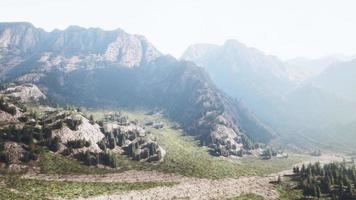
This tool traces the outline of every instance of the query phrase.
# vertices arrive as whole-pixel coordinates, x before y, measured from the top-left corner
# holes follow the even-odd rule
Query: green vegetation
[[[2,96],[0,99],[0,110],[2,110],[12,115],[16,115],[17,109],[16,111],[16,107],[9,104],[5,101],[4,102],[4,98]]]
[[[178,131],[168,128],[164,128],[153,132],[157,138],[158,142],[167,152],[164,162],[159,167],[161,170],[171,172],[179,173],[184,175],[191,176],[210,178],[237,177],[244,175],[265,175],[271,173],[280,171],[291,167],[294,163],[299,162],[302,158],[295,156],[291,156],[287,159],[279,159],[275,158],[268,160],[264,160],[254,157],[233,158],[217,157],[211,156],[209,153],[209,149],[204,147],[199,147],[198,143],[192,137],[184,136]]]
[[[295,164],[305,159],[307,157],[292,154],[287,158],[272,158],[268,160],[262,160],[252,156],[240,158],[229,158],[212,156],[209,152],[209,148],[200,146],[197,141],[193,137],[185,136],[183,135],[182,131],[176,129],[173,123],[157,115],[148,115],[143,112],[129,112],[123,111],[123,114],[127,116],[130,120],[134,120],[142,124],[153,121],[158,121],[165,124],[163,128],[159,129],[152,128],[148,130],[152,133],[149,136],[153,139],[157,140],[158,144],[163,147],[166,152],[163,162],[157,164],[145,163],[133,161],[126,156],[122,155],[118,156],[118,165],[121,170],[137,169],[138,170],[156,170],[164,172],[176,173],[184,175],[205,178],[214,178],[235,177],[253,175],[264,175],[276,172],[290,168]],[[105,113],[110,112],[106,110],[89,111],[87,115],[92,115],[97,119],[103,119]]]
[[[71,199],[81,197],[86,197],[99,195],[104,194],[109,194],[115,192],[135,190],[141,190],[155,187],[164,186],[171,186],[175,183],[156,183],[152,182],[136,183],[114,182],[110,183],[98,182],[85,182],[63,181],[47,181],[31,179],[24,179],[17,176],[8,175],[0,179],[3,183],[0,187],[0,198],[3,199],[49,199],[61,197],[62,198]]]
[[[86,147],[89,147],[91,145],[90,141],[87,141],[83,139],[80,139],[76,140],[72,140],[67,142],[66,145],[68,147],[75,149]]]
[[[74,159],[70,158],[57,154],[52,153],[47,151],[42,151],[44,152],[41,152],[39,165],[41,170],[41,173],[50,174],[92,174],[103,173],[112,172],[112,170],[103,169],[95,167],[89,167],[78,161]]]
[[[233,198],[229,198],[228,200],[264,200],[264,198],[258,195],[254,194],[250,193],[252,194],[243,194],[237,197]]]
[[[2,185],[0,185],[0,199],[8,199],[15,200],[20,199],[18,200],[23,199],[33,199],[35,198],[30,198],[26,195],[22,193],[18,192],[15,192],[11,190],[10,189],[5,187]],[[43,199],[45,199],[44,197]]]
[[[303,194],[305,198],[314,197],[319,198],[324,196],[329,197],[332,199],[356,199],[356,192],[355,188],[356,180],[356,166],[348,167],[347,168],[346,163],[333,163],[322,165],[318,162],[314,164],[309,164],[308,166],[302,165],[302,168],[296,167],[293,170],[294,174],[294,178],[298,183],[299,188],[303,191]]]
[[[86,153],[83,152],[76,155],[77,159],[82,161],[88,166],[98,165],[101,164],[115,168],[119,167],[118,160],[117,156],[115,154],[108,151],[107,151],[100,153],[95,153],[88,151],[84,152]]]
[[[276,188],[279,194],[279,200],[292,200],[303,199],[303,194],[301,189],[296,188],[296,183],[293,181],[288,177],[284,177],[284,180],[276,186],[278,187]]]

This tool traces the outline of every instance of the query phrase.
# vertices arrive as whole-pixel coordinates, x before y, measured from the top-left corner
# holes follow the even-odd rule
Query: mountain
[[[317,76],[313,78],[310,82],[314,85],[334,94],[347,99],[356,101],[356,92],[355,88],[356,82],[355,78],[356,72],[356,59],[345,62],[337,62],[333,64]]]
[[[356,119],[356,104],[352,97],[355,97],[355,91],[352,87],[356,85],[353,78],[356,75],[355,70],[355,61],[351,61],[347,63],[337,62],[335,57],[311,61],[306,59],[295,59],[294,61],[284,62],[273,56],[267,55],[256,49],[248,47],[235,40],[228,40],[222,45],[199,44],[190,46],[185,52],[181,59],[192,61],[203,67],[207,70],[218,87],[230,95],[246,103],[248,107],[252,109],[260,119],[275,128],[280,134],[288,140],[292,138],[302,138],[295,135],[301,135],[309,137],[314,136],[322,137],[324,130],[335,129],[344,123],[349,123]]]
[[[336,63],[349,61],[355,58],[355,56],[354,56],[333,55],[320,58],[314,59],[310,59],[302,57],[298,57],[293,59],[287,60],[285,63],[289,69],[298,70],[301,74],[299,80],[302,81],[312,77],[318,75],[328,68],[330,66]]]
[[[251,48],[235,40],[228,40],[221,46],[216,45],[202,44],[192,45],[186,50],[181,59],[193,61],[207,70],[218,87],[234,97],[243,101],[259,116],[264,119],[269,123],[280,120],[272,115],[280,105],[284,95],[294,87],[295,83],[289,80],[289,74],[282,61],[273,56],[267,55],[257,49]]]
[[[2,83],[14,82],[21,83],[32,83],[38,85],[45,94],[51,101],[56,103],[95,107],[141,107],[151,109],[155,108],[164,109],[170,118],[180,123],[188,133],[211,145],[220,155],[237,154],[244,148],[247,141],[246,136],[251,136],[252,140],[267,142],[275,135],[272,129],[265,125],[241,102],[232,99],[215,87],[208,74],[203,68],[196,66],[193,62],[179,61],[172,57],[162,54],[142,36],[129,34],[120,29],[110,31],[106,31],[96,28],[87,29],[75,26],[71,26],[64,30],[55,30],[51,32],[46,32],[28,23],[1,23],[0,28],[0,59],[1,67],[0,71]]]

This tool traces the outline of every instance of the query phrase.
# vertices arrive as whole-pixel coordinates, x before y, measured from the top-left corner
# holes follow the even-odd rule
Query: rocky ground
[[[181,175],[163,173],[155,171],[138,171],[133,170],[120,173],[96,175],[55,175],[29,174],[23,175],[23,178],[28,178],[44,180],[69,181],[94,182],[128,182],[132,183],[139,182],[174,182],[178,184],[170,187],[164,186],[138,191],[134,191],[120,192],[107,195],[103,195],[86,198],[84,199],[95,200],[114,200],[118,199],[123,200],[128,199],[132,200],[135,199],[139,200],[144,199],[163,199],[161,200],[170,199],[224,199],[236,197],[242,194],[254,193],[260,196],[267,200],[278,199],[279,195],[273,182],[278,181],[278,175],[285,175],[291,173],[291,170],[286,170],[279,173],[271,174],[267,176],[253,176],[236,178],[236,179],[231,178],[219,179],[215,180],[180,176]],[[303,163],[307,163],[319,161],[324,163],[342,160],[342,157],[337,155],[324,155],[320,157],[314,157]]]
[[[108,195],[103,195],[87,198],[91,200],[124,199],[208,199],[224,199],[238,196],[245,193],[254,193],[263,197],[267,200],[270,199],[275,199],[279,196],[271,181],[276,181],[277,177],[273,175],[264,177],[253,176],[249,177],[243,177],[236,179],[221,179],[217,180],[193,178],[171,174],[167,174],[151,171],[128,171],[126,172],[117,174],[95,175],[74,175],[61,176],[39,175],[25,175],[24,178],[31,178],[47,180],[98,182],[141,182],[176,182],[177,184],[171,187],[161,187],[153,188],[141,191],[132,191],[116,193]]]

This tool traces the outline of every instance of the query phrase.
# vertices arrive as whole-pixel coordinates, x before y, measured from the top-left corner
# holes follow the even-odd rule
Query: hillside
[[[62,104],[74,104],[78,106],[103,107],[111,106],[156,108],[163,109],[170,118],[180,123],[189,134],[195,136],[205,143],[215,148],[219,155],[238,154],[249,141],[246,136],[254,136],[249,139],[256,141],[268,141],[276,134],[260,121],[247,108],[241,109],[232,99],[215,87],[207,73],[201,68],[190,62],[178,61],[172,57],[162,55],[142,36],[128,34],[119,29],[112,31],[104,31],[100,29],[86,29],[79,27],[70,27],[62,31],[58,30],[47,32],[34,27],[28,23],[3,23],[0,27],[0,36],[2,57],[0,61],[3,65],[2,77],[3,83],[15,81],[19,83],[36,83],[48,97],[51,102]]]
[[[274,199],[278,194],[273,185],[268,182],[276,179],[274,175],[264,176],[269,174],[290,168],[294,164],[301,161],[307,157],[292,154],[288,156],[280,150],[272,157],[265,159],[263,153],[265,146],[258,147],[258,149],[248,151],[248,155],[241,157],[232,156],[226,157],[217,157],[212,155],[210,148],[204,147],[193,137],[187,136],[177,123],[166,119],[161,112],[156,110],[144,111],[139,111],[115,108],[105,109],[92,109],[68,107],[50,107],[44,103],[38,103],[41,98],[43,102],[47,98],[34,84],[18,85],[10,84],[0,94],[1,98],[0,107],[0,170],[2,174],[0,181],[1,198],[21,199],[55,199],[60,198],[67,199],[86,198],[141,198],[143,195],[155,199],[174,198],[179,197],[183,198],[202,199],[235,197],[247,193],[251,196],[256,196],[248,193],[258,194],[266,199]],[[193,194],[192,190],[200,191]]]

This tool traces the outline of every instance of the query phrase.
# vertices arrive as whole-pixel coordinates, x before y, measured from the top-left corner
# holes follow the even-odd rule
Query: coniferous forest
[[[332,199],[356,199],[355,189],[356,181],[356,169],[354,165],[350,166],[344,162],[345,163],[331,163],[323,165],[318,162],[314,164],[304,165],[304,164],[300,167],[293,167],[293,174],[294,172],[293,178],[298,182],[298,186],[303,192],[304,198],[315,198],[328,197]]]

